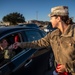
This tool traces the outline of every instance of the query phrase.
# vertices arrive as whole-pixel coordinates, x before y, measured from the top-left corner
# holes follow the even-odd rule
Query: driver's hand
[[[13,48],[16,49],[19,47],[20,47],[20,43],[19,42],[15,42],[13,45]]]

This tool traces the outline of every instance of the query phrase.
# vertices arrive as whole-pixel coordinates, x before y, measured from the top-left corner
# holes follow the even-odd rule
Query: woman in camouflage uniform
[[[56,63],[61,65],[57,66],[59,67],[56,67],[56,71],[57,71],[59,75],[62,73],[66,72],[71,73],[67,75],[73,74],[71,75],[75,75],[75,28],[73,24],[72,26],[72,21],[69,17],[68,7],[66,6],[59,6],[55,7],[51,9],[51,13],[49,14],[50,18],[50,22],[52,23],[53,28],[58,28],[55,30],[51,33],[50,33],[43,38],[39,40],[31,42],[20,42],[22,43],[17,42],[13,45],[17,47],[16,48],[19,46],[22,48],[30,48],[28,47],[32,48],[36,48],[45,47],[51,46],[53,50],[55,58]]]

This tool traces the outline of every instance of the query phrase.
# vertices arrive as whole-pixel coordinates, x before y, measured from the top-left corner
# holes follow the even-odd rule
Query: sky
[[[0,0],[0,21],[2,21],[2,18],[8,14],[10,13],[17,12],[21,14],[23,14],[24,18],[25,16],[25,21],[34,20],[45,21],[49,21],[50,19],[48,16],[48,15],[50,12],[52,7],[59,6],[63,6],[61,5],[68,6],[69,10],[69,15],[70,17],[74,17],[75,19],[75,0]]]

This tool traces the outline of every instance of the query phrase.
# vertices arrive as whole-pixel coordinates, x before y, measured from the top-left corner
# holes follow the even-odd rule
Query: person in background
[[[74,26],[72,21],[70,17],[69,19],[69,14],[68,7],[66,6],[56,6],[58,7],[54,7],[51,9],[51,13],[49,14],[50,20],[51,24],[52,22],[52,27],[54,28],[58,28],[51,33],[49,33],[43,38],[42,38],[39,40],[34,41],[30,42],[20,42],[22,43],[18,42],[14,43],[14,48],[17,48],[18,46],[22,48],[34,48],[47,47],[51,46],[54,53],[55,59],[56,65],[57,63],[56,68],[56,70],[55,70],[58,75],[75,75],[75,26]]]

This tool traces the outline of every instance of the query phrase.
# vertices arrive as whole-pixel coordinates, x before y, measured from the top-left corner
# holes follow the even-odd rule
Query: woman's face
[[[58,26],[58,22],[59,23],[58,17],[56,18],[55,16],[51,16],[53,17],[50,17],[50,22],[52,23],[52,27],[55,28],[59,27]]]

